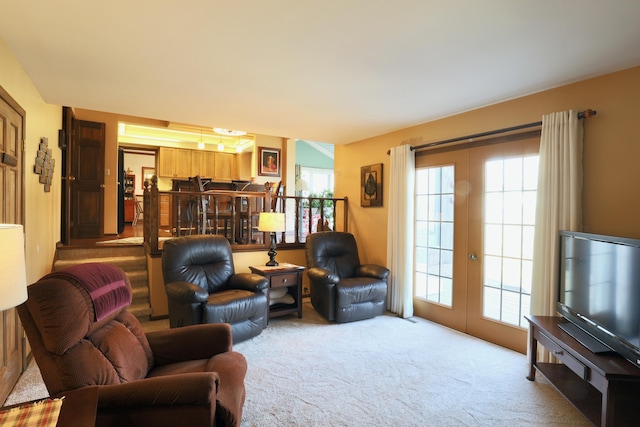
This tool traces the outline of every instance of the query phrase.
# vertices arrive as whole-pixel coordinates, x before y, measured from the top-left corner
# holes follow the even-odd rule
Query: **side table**
[[[302,318],[302,277],[305,267],[293,264],[285,263],[281,263],[277,266],[269,266],[261,265],[249,267],[252,273],[258,274],[266,277],[269,281],[269,286],[267,296],[270,302],[270,294],[272,289],[286,287],[288,292],[293,298],[294,302],[290,304],[277,303],[269,306],[269,319],[297,312],[298,318]]]

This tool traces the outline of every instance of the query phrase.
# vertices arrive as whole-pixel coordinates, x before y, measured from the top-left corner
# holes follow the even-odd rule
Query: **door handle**
[[[105,184],[100,184],[100,188],[104,189],[105,188]]]
[[[477,261],[476,260],[478,259],[476,254],[474,253],[470,253],[468,256],[469,260]]]
[[[69,176],[68,179],[70,181],[75,181],[76,178],[73,176]]]

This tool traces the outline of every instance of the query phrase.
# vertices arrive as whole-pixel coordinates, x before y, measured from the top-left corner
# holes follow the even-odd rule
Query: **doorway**
[[[4,124],[0,128],[0,223],[19,224],[24,224],[24,214],[23,210],[24,202],[24,149],[23,145],[26,111],[0,86],[0,123]],[[22,338],[22,329],[16,308],[11,308],[0,312],[0,374],[0,402],[4,402],[22,372],[25,353],[25,342]]]
[[[487,140],[472,146],[466,145],[424,152],[416,154],[416,199],[414,299],[414,310],[417,315],[522,353],[526,352],[527,340],[526,322],[523,317],[529,311],[539,142],[539,132],[529,132]]]

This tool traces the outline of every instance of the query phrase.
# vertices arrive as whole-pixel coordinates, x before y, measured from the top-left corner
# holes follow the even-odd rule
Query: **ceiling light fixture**
[[[213,128],[214,132],[222,135],[229,136],[241,136],[246,134],[246,132],[244,131],[234,130],[219,128]]]
[[[205,144],[203,140],[202,130],[201,129],[200,136],[200,141],[198,143],[198,149],[203,150],[205,148]]]

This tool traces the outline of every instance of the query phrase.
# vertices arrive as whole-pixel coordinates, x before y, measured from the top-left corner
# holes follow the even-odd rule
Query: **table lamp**
[[[27,300],[27,290],[25,260],[23,226],[19,224],[0,224],[0,312],[15,307]]]
[[[276,232],[285,232],[285,213],[269,212],[262,212],[259,214],[258,227],[258,231],[269,232],[271,238],[270,249],[268,253],[270,260],[264,265],[269,266],[279,266],[278,262],[275,259],[276,253]]]

